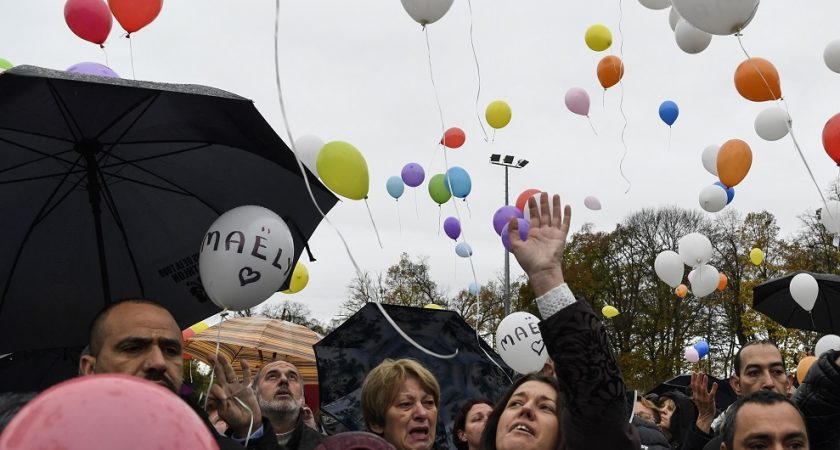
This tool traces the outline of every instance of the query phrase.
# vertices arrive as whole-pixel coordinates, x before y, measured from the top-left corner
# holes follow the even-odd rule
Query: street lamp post
[[[492,154],[490,157],[490,163],[496,165],[503,166],[505,170],[505,205],[509,205],[509,168],[515,168],[517,169],[525,167],[530,161],[523,159],[519,159],[514,163],[515,156],[509,155]],[[505,286],[505,292],[503,301],[504,305],[504,316],[510,315],[510,251],[504,250]]]

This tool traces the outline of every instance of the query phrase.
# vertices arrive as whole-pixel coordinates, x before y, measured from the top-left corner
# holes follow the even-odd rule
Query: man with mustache
[[[120,373],[144,378],[160,385],[178,394],[183,381],[183,355],[181,330],[172,315],[162,306],[150,300],[132,299],[110,304],[99,313],[92,324],[90,336],[90,352],[81,357],[79,365],[80,374],[85,375],[108,373]],[[215,437],[221,450],[241,448],[247,437],[248,449],[277,449],[277,443],[270,432],[270,425],[266,418],[261,420],[261,411],[253,391],[235,378],[232,366],[222,357],[217,365],[218,385],[214,386],[212,395],[218,402],[219,415],[229,426],[233,439],[218,434],[210,423],[205,412],[183,397],[204,421]],[[250,376],[247,365],[243,365],[247,380]],[[243,407],[243,402],[251,411]],[[251,426],[252,411],[254,420]]]
[[[274,360],[264,365],[258,372],[253,384],[253,388],[257,395],[262,413],[266,415],[271,423],[281,449],[296,450],[312,450],[326,438],[305,424],[304,404],[304,382],[296,366],[289,362],[282,360]]]

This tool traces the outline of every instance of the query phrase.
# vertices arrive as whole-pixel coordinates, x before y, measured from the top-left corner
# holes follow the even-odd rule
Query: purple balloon
[[[502,229],[508,224],[510,217],[516,217],[520,219],[524,218],[523,212],[514,206],[510,205],[507,205],[500,208],[494,213],[493,220],[493,227],[497,234],[502,235]]]
[[[415,163],[409,163],[404,166],[402,170],[401,175],[403,182],[408,186],[412,187],[416,187],[420,185],[424,181],[425,177],[425,173],[423,169],[419,164]]]
[[[457,240],[461,233],[461,227],[460,223],[458,219],[454,217],[447,217],[444,222],[443,227],[446,234],[453,240]]]
[[[526,240],[530,225],[529,221],[522,218],[518,218],[520,237],[523,241]],[[502,243],[507,250],[511,252],[511,246],[510,242],[508,229],[509,227],[509,223],[506,223],[503,228],[501,234]]]
[[[82,62],[71,66],[65,70],[68,72],[107,77],[119,78],[118,74],[108,67],[104,65],[92,62]]]

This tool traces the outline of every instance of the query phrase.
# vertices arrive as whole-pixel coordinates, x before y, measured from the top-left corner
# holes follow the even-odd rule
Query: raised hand
[[[243,372],[243,381],[238,380],[232,367],[225,357],[221,356],[215,359],[214,372],[219,384],[214,384],[211,388],[211,398],[215,398],[218,404],[218,413],[220,418],[226,422],[234,433],[234,437],[241,438],[246,438],[250,430],[251,434],[262,425],[261,412],[255,391],[250,387],[251,381],[250,367],[246,361],[242,360],[241,365]]]
[[[691,375],[691,389],[692,393],[691,398],[698,410],[698,416],[696,422],[697,427],[706,433],[709,433],[716,410],[715,397],[718,387],[717,383],[713,383],[712,388],[707,391],[708,379],[708,375],[694,372]]]
[[[530,226],[526,241],[521,241],[518,221],[513,217],[509,223],[509,235],[512,252],[521,266],[528,276],[536,296],[540,296],[549,290],[564,282],[562,271],[563,255],[570,226],[571,214],[571,208],[567,204],[561,211],[561,204],[559,195],[552,196],[553,208],[549,209],[549,199],[547,193],[541,193],[540,198],[540,214],[532,214]],[[537,205],[536,201],[533,197],[529,199],[529,209],[533,212],[537,211]]]

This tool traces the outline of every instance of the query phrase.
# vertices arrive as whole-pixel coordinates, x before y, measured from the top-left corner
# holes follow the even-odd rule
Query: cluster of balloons
[[[718,177],[719,181],[701,190],[699,197],[699,205],[707,212],[718,212],[732,201],[735,193],[734,186],[740,183],[746,176],[751,168],[752,160],[752,151],[747,143],[739,139],[731,139],[720,146],[712,145],[705,148],[701,157],[704,168],[712,174]]]
[[[623,76],[624,72],[624,67],[620,58],[613,55],[608,55],[600,60],[597,66],[596,72],[600,83],[605,90],[613,86],[619,82]],[[597,24],[589,27],[585,33],[584,40],[587,46],[592,50],[598,52],[604,51],[610,47],[612,43],[612,36],[610,31],[605,25]],[[589,102],[588,95],[581,89],[575,87],[575,91],[571,90],[566,94],[566,105],[573,112],[581,115],[588,116]]]
[[[524,312],[514,312],[503,319],[499,324],[496,331],[496,350],[507,365],[519,373],[526,374],[542,369],[548,358],[548,353],[542,338],[538,325],[539,319],[530,313]]]
[[[687,361],[692,363],[696,363],[708,354],[710,349],[709,344],[704,340],[700,340],[692,346],[686,347],[684,351],[684,356]]]
[[[806,311],[811,312],[815,305],[819,292],[819,285],[815,278],[810,273],[799,273],[792,278],[789,287],[791,295],[795,302]]]
[[[759,5],[759,0],[672,0],[673,7],[680,17],[699,30],[716,35],[731,35],[739,32],[747,26],[754,16]]]
[[[678,252],[666,250],[658,254],[654,263],[655,272],[660,279],[675,290],[676,295],[681,298],[688,294],[688,289],[682,282],[684,271],[684,265],[693,268],[687,277],[691,287],[692,294],[699,298],[710,294],[716,290],[724,290],[728,281],[724,275],[719,273],[717,269],[707,264],[712,255],[712,245],[707,237],[699,233],[691,233],[678,240]]]
[[[102,46],[107,39],[112,28],[113,18],[116,18],[124,30],[129,34],[140,30],[152,22],[159,14],[162,8],[163,0],[108,0],[107,4],[102,0],[66,0],[64,11],[65,21],[72,32],[82,39]]]

